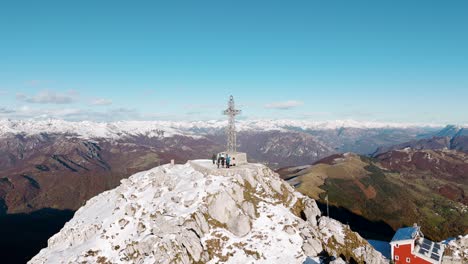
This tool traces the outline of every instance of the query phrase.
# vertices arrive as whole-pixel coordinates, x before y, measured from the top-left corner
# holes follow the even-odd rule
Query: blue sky
[[[319,120],[347,119],[400,122],[468,123],[468,1],[182,1],[1,1],[0,6],[0,118],[45,118],[50,117],[77,120],[89,119],[103,121],[134,119],[202,120],[223,118],[220,114],[229,95],[233,94],[244,111],[243,118],[285,118]]]

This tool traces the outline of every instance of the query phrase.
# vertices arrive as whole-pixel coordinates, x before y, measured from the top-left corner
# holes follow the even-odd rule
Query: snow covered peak
[[[141,135],[149,137],[158,137],[178,135],[187,135],[191,136],[198,135],[212,131],[223,129],[228,122],[215,120],[207,121],[124,121],[107,123],[87,121],[74,122],[54,119],[48,120],[14,120],[4,119],[0,121],[0,137],[10,134],[20,134],[33,135],[43,133],[55,133],[75,135],[86,138],[110,138],[114,139],[129,136],[137,136]],[[342,128],[382,129],[385,128],[400,128],[402,129],[414,127],[439,127],[438,125],[428,124],[410,124],[394,123],[362,122],[351,120],[323,121],[283,120],[239,120],[236,125],[238,130],[244,131],[249,130],[281,130],[293,128],[308,130],[322,130]]]
[[[166,121],[127,121],[107,123],[87,121],[75,122],[60,120],[43,120],[39,121],[9,120],[0,120],[0,136],[4,136],[8,134],[19,134],[34,135],[42,133],[48,133],[67,134],[74,135],[85,138],[110,138],[114,139],[127,136],[137,136],[141,135],[151,137],[156,137],[171,136],[179,134],[192,135],[193,133],[184,128],[184,125]]]
[[[323,130],[345,128],[377,129],[390,128],[395,128],[404,129],[418,127],[442,127],[441,125],[435,124],[409,123],[398,123],[384,122],[362,121],[358,121],[349,119],[347,120],[337,120],[321,121],[299,120],[250,120],[241,122],[240,126],[246,125],[247,126],[254,126],[264,128],[287,128],[289,127],[300,128],[304,130],[310,129],[311,130]]]
[[[382,255],[376,251],[363,239],[344,225],[330,218],[322,217],[314,200],[301,195],[265,166],[257,164],[248,164],[228,169],[216,169],[210,161],[198,160],[182,165],[166,165],[136,174],[122,181],[120,186],[97,196],[88,201],[63,228],[60,232],[49,239],[47,247],[31,260],[30,264],[47,263],[251,263],[302,263],[313,260],[319,262],[319,254],[326,252],[332,256],[345,256],[349,262],[352,258],[358,262],[375,263],[385,263]]]

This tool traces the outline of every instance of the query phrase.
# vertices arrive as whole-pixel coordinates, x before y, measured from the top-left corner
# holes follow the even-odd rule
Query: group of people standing
[[[214,154],[213,153],[212,160],[214,165],[216,163],[218,168],[219,168],[221,164],[222,168],[229,168],[230,166],[231,161],[231,157],[226,153],[219,153],[218,155]]]

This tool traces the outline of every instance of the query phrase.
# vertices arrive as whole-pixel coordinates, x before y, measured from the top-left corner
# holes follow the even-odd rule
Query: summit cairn
[[[235,117],[241,113],[241,110],[235,108],[235,104],[233,96],[231,95],[228,102],[228,108],[222,112],[223,114],[228,116],[228,125],[226,129],[227,139],[227,147],[226,154],[231,157],[231,165],[241,165],[247,163],[247,157],[246,153],[241,152],[237,152],[237,146],[236,137],[237,137],[235,125]]]

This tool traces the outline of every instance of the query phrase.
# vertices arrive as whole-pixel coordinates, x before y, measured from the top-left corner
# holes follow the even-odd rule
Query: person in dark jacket
[[[212,158],[213,166],[215,164],[217,157],[215,153],[214,155],[213,153]]]
[[[225,156],[223,152],[221,155],[221,164],[224,169],[225,163]]]

